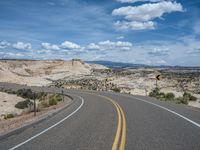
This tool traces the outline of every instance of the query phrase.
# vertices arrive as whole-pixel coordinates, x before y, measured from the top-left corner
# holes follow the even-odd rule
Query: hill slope
[[[69,76],[85,75],[90,74],[92,69],[101,69],[106,67],[99,65],[90,65],[81,61],[82,60],[75,59],[70,61],[52,60],[37,61],[33,60],[1,60],[0,63],[0,82],[6,82],[22,84],[40,86],[46,85],[50,84],[53,80],[57,80]]]

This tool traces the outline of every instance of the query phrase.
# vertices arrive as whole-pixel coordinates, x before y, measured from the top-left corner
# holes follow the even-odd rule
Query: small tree
[[[167,93],[165,96],[165,100],[170,100],[170,101],[174,100],[175,96],[174,93]]]

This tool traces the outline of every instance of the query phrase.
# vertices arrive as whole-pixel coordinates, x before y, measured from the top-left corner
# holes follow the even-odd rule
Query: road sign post
[[[34,116],[36,116],[36,93],[33,94],[34,106]]]
[[[64,91],[62,89],[62,99],[64,102]]]
[[[36,116],[36,99],[34,97],[34,116]]]
[[[160,75],[156,75],[155,80],[156,78],[156,88],[158,88],[158,83],[157,82],[161,80],[161,75],[159,74]]]
[[[148,92],[146,88],[145,89],[145,94],[147,97],[147,92]]]

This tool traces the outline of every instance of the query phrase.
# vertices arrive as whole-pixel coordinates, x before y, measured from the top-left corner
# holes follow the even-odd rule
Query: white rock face
[[[0,82],[7,82],[12,83],[23,84],[31,86],[44,86],[49,84],[54,80],[62,79],[65,77],[80,75],[85,75],[90,74],[92,69],[96,69],[107,68],[100,65],[93,65],[87,64],[78,59],[75,59],[71,61],[62,61],[56,60],[58,61],[47,61],[19,60],[1,60],[0,63]]]

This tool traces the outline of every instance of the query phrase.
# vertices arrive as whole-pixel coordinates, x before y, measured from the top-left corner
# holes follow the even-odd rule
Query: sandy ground
[[[0,135],[2,135],[14,129],[24,126],[46,117],[59,110],[65,107],[71,103],[71,99],[70,99],[67,97],[65,97],[65,101],[63,102],[58,103],[58,105],[56,105],[46,108],[39,112],[38,111],[35,118],[33,113],[27,113],[10,119],[4,120],[6,119],[0,119]]]
[[[191,106],[195,107],[200,108],[200,100],[198,100],[194,102],[191,101],[187,104],[190,106]]]
[[[142,95],[144,96],[149,95],[149,94],[154,87],[155,89],[156,85],[155,74],[150,74],[146,77],[141,77],[141,74],[137,73],[134,73],[136,74],[130,76],[126,76],[122,77],[122,76],[117,77],[117,76],[112,78],[114,79],[110,82],[116,84],[117,86],[122,88],[122,91],[120,92],[129,93],[133,95]],[[175,97],[181,97],[183,94],[183,92],[178,90],[176,87],[177,83],[176,81],[170,81],[165,79],[161,79],[163,80],[157,82],[158,88],[159,86],[161,88],[161,92],[168,93],[172,92],[173,93],[175,94]],[[197,101],[195,102],[189,102],[188,105],[191,106],[200,108],[200,102],[199,104],[200,98],[200,94],[193,94],[196,98],[197,96]],[[139,70],[138,68],[137,72]]]
[[[12,114],[17,115],[21,114],[23,110],[21,109],[19,109],[15,108],[15,104],[16,104],[21,101],[22,101],[26,100],[20,97],[17,97],[17,96],[13,94],[9,94],[2,92],[0,92],[0,117],[1,115],[0,119],[2,116],[2,115],[7,114]]]

